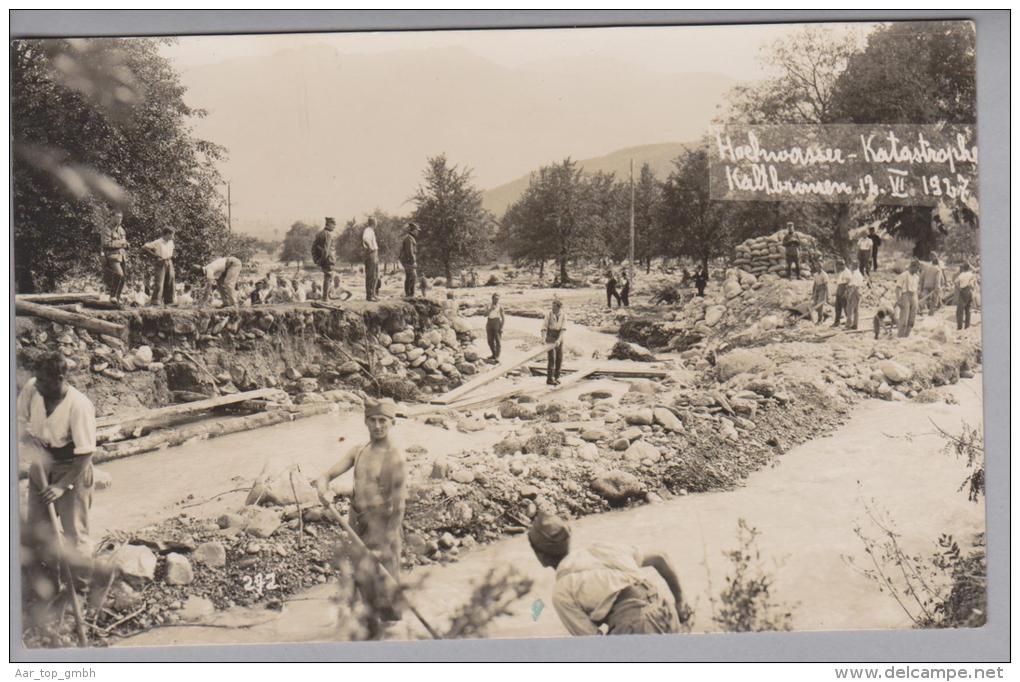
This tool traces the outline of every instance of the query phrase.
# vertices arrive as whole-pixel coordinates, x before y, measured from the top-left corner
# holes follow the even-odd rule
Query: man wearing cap
[[[175,297],[175,273],[172,260],[175,248],[174,239],[174,229],[168,226],[163,228],[160,237],[145,244],[143,248],[153,256],[157,261],[151,301],[151,305],[173,304]]]
[[[400,253],[400,261],[404,269],[405,274],[404,283],[404,294],[406,298],[413,298],[417,276],[417,236],[419,232],[418,226],[411,221],[407,226],[407,232],[403,240]]]
[[[365,273],[366,301],[378,301],[379,276],[378,269],[378,245],[375,230],[376,221],[373,217],[369,217],[365,228],[362,234],[362,241]]]
[[[202,268],[207,282],[207,290],[204,298],[208,302],[214,288],[220,293],[222,300],[222,307],[237,306],[236,286],[242,267],[242,263],[238,258],[231,256],[217,258]]]
[[[111,301],[119,304],[126,278],[126,267],[128,243],[123,225],[122,226],[123,214],[119,209],[112,213],[110,223],[101,227],[100,232],[100,238],[104,264],[104,276]]]
[[[571,548],[569,528],[564,521],[551,514],[539,512],[528,532],[529,543],[542,566],[554,568],[556,573],[552,599],[554,607],[566,629],[574,636],[597,635],[602,633],[602,625],[608,635],[680,633],[679,613],[686,613],[677,575],[668,557],[662,552],[642,552],[633,546],[597,543],[585,548]],[[646,567],[654,568],[668,585],[673,600],[663,597],[641,570]]]
[[[92,456],[96,449],[96,418],[93,403],[68,382],[69,366],[60,352],[51,352],[41,358],[35,369],[34,377],[25,384],[17,398],[17,413],[19,440],[25,447],[22,454],[35,452],[37,456],[30,466],[38,475],[29,475],[27,528],[42,559],[48,555],[47,545],[55,539],[47,507],[52,503],[59,519],[71,563],[78,566],[87,566],[92,550],[90,539],[89,517],[94,481]],[[44,574],[56,585],[57,565],[43,565]],[[77,588],[84,587],[86,576],[76,575]]]
[[[546,344],[556,344],[548,351],[547,360],[547,385],[558,385],[562,365],[563,347],[563,340],[566,321],[565,315],[562,311],[562,302],[557,298],[553,298],[552,308],[545,318],[542,329],[542,334]]]
[[[316,236],[312,248],[313,261],[319,266],[323,273],[322,300],[328,302],[333,273],[336,263],[335,234],[335,219],[331,217],[326,217],[324,228]]]
[[[394,579],[399,579],[400,557],[402,541],[402,525],[405,511],[406,493],[405,479],[406,461],[402,450],[389,436],[396,417],[396,404],[390,399],[374,400],[370,398],[365,400],[365,421],[370,437],[369,443],[349,449],[337,463],[316,480],[315,485],[321,501],[327,506],[331,505],[332,495],[329,485],[331,481],[353,468],[354,483],[349,515],[350,525],[370,551],[375,555]],[[370,626],[373,637],[381,632],[379,619],[390,622],[401,620],[401,603],[380,577],[372,561],[356,560],[355,582],[372,615]]]

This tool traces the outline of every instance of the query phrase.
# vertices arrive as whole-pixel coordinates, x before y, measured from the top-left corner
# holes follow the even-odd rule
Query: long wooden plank
[[[41,304],[74,303],[78,303],[90,301],[96,302],[101,299],[100,294],[86,293],[44,293],[40,294],[17,294],[16,300],[24,301]]]
[[[474,379],[430,401],[435,404],[447,405],[455,401],[459,398],[487,384],[524,365],[550,350],[555,345],[550,343],[533,350],[517,361],[506,365],[500,365],[493,369],[480,375]]]
[[[590,374],[601,376],[621,378],[663,378],[669,375],[668,370],[653,368],[598,365]],[[534,376],[545,376],[546,370],[545,365],[531,365],[527,368]],[[561,372],[565,374],[572,374],[577,371],[578,367],[562,367]]]
[[[151,409],[144,412],[131,415],[110,415],[97,420],[97,429],[101,429],[129,424],[135,426],[144,426],[146,422],[158,422],[172,416],[177,416],[201,412],[225,405],[256,399],[266,398],[280,393],[280,389],[270,388],[264,388],[255,390],[224,395],[209,399],[176,404],[160,408]]]
[[[60,323],[80,327],[101,334],[105,334],[116,337],[121,337],[125,330],[125,326],[48,306],[22,300],[16,299],[15,304],[17,314],[34,316]]]

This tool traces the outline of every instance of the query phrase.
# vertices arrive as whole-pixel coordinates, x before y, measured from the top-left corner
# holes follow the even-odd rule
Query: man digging
[[[555,568],[556,575],[552,598],[553,605],[563,624],[572,636],[601,635],[603,625],[607,635],[677,633],[681,631],[678,612],[686,612],[677,575],[668,557],[662,552],[642,552],[633,546],[599,543],[583,548],[572,547],[569,526],[555,515],[540,511],[528,532],[529,542],[541,566]],[[666,599],[642,573],[643,567],[652,567],[660,574],[672,594],[672,600]]]
[[[375,400],[367,399],[365,403],[365,421],[370,437],[369,443],[349,449],[337,463],[316,480],[315,485],[320,499],[327,508],[332,508],[332,493],[329,486],[331,481],[353,468],[354,482],[349,514],[350,526],[394,579],[399,579],[402,530],[406,499],[405,475],[406,461],[403,451],[389,436],[396,417],[396,404],[390,399]],[[376,640],[383,633],[383,622],[392,623],[402,619],[402,606],[396,593],[381,577],[374,561],[367,557],[354,556],[355,583],[369,611],[369,636]]]

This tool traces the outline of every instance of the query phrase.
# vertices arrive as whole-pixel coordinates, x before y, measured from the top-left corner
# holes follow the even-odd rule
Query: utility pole
[[[228,180],[226,184],[227,188],[227,199],[228,221],[228,232],[232,232],[232,214],[231,191],[231,185]]]
[[[633,287],[634,277],[635,239],[635,198],[634,175],[634,161],[632,157],[630,160],[630,227],[629,250],[629,260],[628,277]]]

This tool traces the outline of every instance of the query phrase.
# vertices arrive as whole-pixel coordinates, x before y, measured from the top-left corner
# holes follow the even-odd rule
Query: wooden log
[[[42,294],[18,294],[15,300],[43,304],[72,303],[81,303],[93,301],[97,302],[101,300],[101,294],[85,293],[44,293]]]
[[[159,422],[170,417],[195,414],[225,405],[258,399],[267,398],[283,392],[279,389],[267,388],[220,396],[197,401],[181,403],[159,408],[152,409],[141,413],[124,415],[111,415],[97,419],[97,429],[101,430],[113,427],[128,428],[132,429]]]
[[[632,363],[632,365],[598,365],[588,376],[600,376],[616,378],[665,378],[670,374],[667,370],[640,366],[644,363]],[[546,376],[546,365],[531,365],[527,368],[534,376]],[[561,374],[572,374],[577,371],[578,367],[562,367]]]
[[[122,337],[126,328],[122,325],[55,308],[51,306],[16,299],[16,314],[33,316],[72,326],[80,327],[99,334],[103,334],[115,337]]]
[[[447,405],[482,386],[487,384],[524,365],[539,356],[548,352],[555,344],[545,344],[537,349],[533,349],[522,358],[510,364],[500,365],[493,369],[480,375],[474,379],[430,401],[435,404]]]

